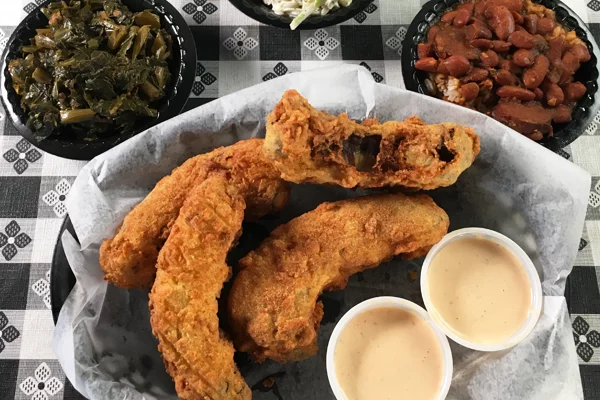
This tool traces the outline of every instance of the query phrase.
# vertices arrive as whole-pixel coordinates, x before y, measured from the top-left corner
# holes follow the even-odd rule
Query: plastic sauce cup
[[[439,393],[436,400],[441,400],[445,399],[449,390],[452,378],[453,370],[453,362],[452,355],[447,338],[423,308],[412,302],[401,298],[393,297],[375,297],[360,303],[349,310],[340,320],[335,327],[328,343],[326,358],[326,368],[329,381],[331,387],[337,400],[347,400],[346,396],[343,391],[338,381],[335,366],[335,361],[334,356],[337,343],[341,333],[352,319],[365,311],[380,308],[396,308],[405,310],[410,312],[427,322],[432,331],[434,332],[442,351],[443,375]]]
[[[472,349],[486,352],[503,350],[515,346],[529,335],[538,321],[541,311],[543,298],[540,279],[533,263],[524,251],[513,241],[507,237],[497,232],[482,228],[465,228],[448,233],[439,243],[432,247],[425,259],[421,270],[420,285],[423,299],[430,316],[444,333],[451,339],[462,346]],[[525,271],[529,281],[531,300],[530,308],[527,318],[519,329],[512,336],[501,342],[490,344],[483,344],[469,341],[459,336],[453,329],[449,327],[433,306],[430,296],[428,281],[428,275],[430,264],[439,251],[451,242],[466,238],[476,238],[489,240],[500,245],[514,255],[520,262]]]

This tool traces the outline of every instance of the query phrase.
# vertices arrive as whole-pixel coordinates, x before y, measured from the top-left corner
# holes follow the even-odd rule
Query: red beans
[[[508,39],[509,35],[514,32],[515,28],[515,22],[514,18],[511,13],[506,7],[502,6],[497,6],[492,8],[492,17],[490,21],[490,25],[493,29],[496,35],[499,39],[504,41]]]
[[[523,82],[526,88],[531,89],[538,87],[542,82],[548,72],[549,68],[549,62],[547,57],[543,55],[539,55],[535,57],[534,65],[525,71],[523,75]]]
[[[572,75],[579,68],[580,64],[579,59],[575,54],[575,53],[570,50],[566,52],[565,52],[562,58],[562,64],[565,70],[566,70]]]
[[[489,75],[489,73],[487,69],[473,67],[461,80],[464,82],[479,82],[485,80]]]
[[[431,27],[430,28],[427,33],[427,43],[433,43],[437,34],[439,31],[439,27],[436,25],[435,25]]]
[[[416,69],[428,72],[437,72],[438,66],[438,60],[432,57],[426,57],[415,62],[415,67]]]
[[[460,77],[468,72],[471,67],[471,65],[469,61],[466,57],[462,56],[451,56],[441,62],[453,77]]]
[[[563,51],[566,43],[564,38],[560,37],[556,37],[549,40],[548,42],[549,46],[547,54],[546,54],[552,66],[556,66],[560,64],[562,56]]]
[[[507,70],[498,70],[494,78],[496,82],[499,86],[508,86],[515,85],[519,82],[518,81],[517,77]]]
[[[540,52],[545,52],[548,48],[548,43],[545,38],[541,35],[539,34],[535,34],[537,35],[532,35],[533,37],[534,43],[534,47]]]
[[[420,59],[422,59],[433,56],[433,45],[429,43],[419,43],[417,47],[418,57]]]
[[[554,109],[552,121],[556,123],[566,123],[570,121],[571,121],[571,109],[565,105],[560,105]]]
[[[522,0],[489,0],[488,3],[494,5],[499,6],[503,6],[507,8],[511,11],[513,11],[517,12],[521,10],[523,6],[524,1]]]
[[[496,92],[497,95],[502,98],[515,98],[519,100],[528,102],[529,101],[533,101],[535,98],[535,94],[531,91],[520,87],[514,86],[501,86]]]
[[[534,38],[532,35],[525,31],[515,31],[508,37],[508,41],[518,48],[531,49],[533,48],[535,43]]]
[[[543,133],[538,130],[534,130],[530,133],[525,133],[524,135],[530,139],[534,141],[538,141],[542,140],[544,136]],[[552,128],[549,124],[549,132],[548,136],[552,136]]]
[[[491,25],[489,20],[492,19],[493,15],[493,11],[495,7],[495,5],[491,2],[487,2],[486,9],[485,7],[484,14],[485,18],[488,20],[488,24],[490,24]]]
[[[479,33],[478,28],[473,24],[467,25],[465,29],[466,37],[468,40],[472,40],[477,38],[479,37]]]
[[[443,15],[440,22],[429,29],[426,42],[419,44],[417,49],[419,60],[415,65],[417,69],[458,78],[462,85],[459,90],[462,98],[470,107],[486,112],[493,110],[491,115],[535,140],[552,134],[552,122],[565,122],[570,120],[572,108],[575,102],[585,95],[586,87],[572,78],[581,64],[591,60],[590,50],[583,41],[573,38],[573,32],[564,33],[570,28],[561,26],[554,18],[551,12],[532,11],[528,0],[461,0],[454,9]]]
[[[468,14],[472,14],[474,10],[474,3],[470,2],[465,2],[456,7],[457,12],[458,11],[462,10],[466,10],[470,13]]]
[[[560,81],[563,71],[562,72],[562,67],[552,67],[548,73],[546,77],[546,79],[550,81],[550,82],[557,83]]]
[[[479,91],[479,87],[477,83],[471,82],[472,83],[468,83],[461,86],[460,91],[465,101],[469,101],[473,100],[478,97]]]
[[[511,11],[511,13],[515,22],[515,24],[519,25],[523,25],[524,23],[524,19],[523,15],[515,11]]]
[[[441,20],[442,22],[447,23],[452,23],[454,19],[458,13],[457,11],[451,11],[442,15]]]
[[[556,24],[554,20],[546,17],[547,18],[542,18],[538,20],[537,27],[537,33],[544,35],[546,35],[551,34],[556,26]]]
[[[522,26],[517,24],[516,26],[515,24],[515,32],[524,31],[522,32],[527,32],[525,28]]]
[[[565,98],[565,103],[569,103],[578,101],[586,92],[586,87],[580,82],[571,82],[573,83],[568,83],[562,86]]]
[[[466,27],[466,31],[467,37],[471,40],[480,38],[487,39],[492,39],[492,33],[488,27],[479,19],[474,19],[472,23]]]
[[[536,14],[531,14],[527,16],[526,15],[524,25],[526,29],[529,33],[533,35],[537,33],[537,26],[539,18]]]
[[[576,43],[571,47],[570,51],[578,58],[579,62],[586,62],[590,60],[591,56],[588,49],[586,45],[581,43]]]
[[[488,3],[483,1],[482,1],[475,4],[473,14],[478,17],[483,17],[487,8],[488,8]]]
[[[498,66],[499,64],[500,69],[509,71],[513,74],[521,74],[522,72],[522,68],[518,66],[513,62],[511,60],[503,59],[501,60],[500,60]]]
[[[498,64],[499,60],[499,57],[497,53],[492,50],[487,50],[481,54],[480,61],[484,66],[489,67],[494,67]]]
[[[560,78],[558,82],[559,85],[563,85],[567,83],[572,82],[572,78],[573,74],[569,71],[567,70],[563,70],[561,74]]]
[[[563,103],[565,97],[562,89],[555,83],[550,82],[546,82],[543,86],[544,92],[545,92],[546,102],[550,107],[555,107]]]
[[[531,66],[534,62],[534,55],[532,51],[531,50],[523,49],[519,49],[513,54],[512,61],[517,65],[521,67],[526,67]]]
[[[456,27],[462,27],[466,25],[469,21],[471,17],[471,10],[470,12],[467,8],[463,8],[459,10],[458,10],[456,15],[453,21],[453,25]]]
[[[470,43],[472,47],[478,48],[484,50],[485,50],[489,49],[493,47],[493,41],[486,39],[480,38],[476,38],[478,39],[472,39]]]
[[[437,69],[437,73],[443,74],[445,75],[449,75],[449,72],[446,66],[443,62],[440,62]]]
[[[492,49],[496,51],[497,52],[506,52],[510,50],[511,44],[512,43],[504,41],[498,40],[493,40],[492,43]]]

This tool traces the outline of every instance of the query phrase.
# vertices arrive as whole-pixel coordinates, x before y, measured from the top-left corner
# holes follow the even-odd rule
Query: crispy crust
[[[324,290],[338,290],[344,288],[350,275],[374,267],[400,253],[406,258],[422,256],[447,233],[449,222],[447,214],[426,195],[406,196],[400,193],[369,196],[322,204],[313,211],[305,214],[275,229],[256,251],[250,253],[240,261],[241,269],[236,278],[228,299],[228,307],[235,345],[238,350],[248,352],[259,362],[267,358],[280,362],[305,359],[317,352],[317,333],[323,313],[322,304],[316,300]]]
[[[100,250],[100,264],[105,273],[105,279],[116,286],[124,288],[149,288],[154,280],[158,253],[168,236],[172,226],[189,192],[197,185],[202,182],[214,171],[225,170],[229,171],[231,185],[236,186],[247,203],[246,218],[257,219],[284,206],[289,197],[289,185],[281,180],[279,173],[261,151],[263,139],[250,139],[191,158],[158,183],[148,196],[127,215],[113,238],[104,240]]]
[[[450,122],[428,126],[415,116],[401,122],[391,121],[381,124],[371,118],[360,124],[349,119],[346,113],[334,116],[315,109],[297,91],[289,90],[268,116],[267,131],[264,149],[267,156],[273,160],[275,167],[281,171],[283,179],[297,183],[305,182],[334,184],[348,188],[356,187],[373,188],[387,186],[400,186],[416,189],[433,189],[454,184],[460,174],[472,164],[480,149],[479,138],[472,129]],[[357,157],[351,146],[374,146],[376,157],[369,163],[368,169],[355,167]]]
[[[220,329],[217,314],[219,297],[223,284],[231,275],[231,269],[226,263],[226,255],[240,234],[246,201],[221,173],[208,178],[191,192],[184,204],[167,240],[159,254],[156,278],[150,296],[151,322],[154,334],[159,340],[159,348],[169,374],[173,377],[178,395],[181,399],[200,400],[236,400],[251,399],[251,392],[233,361],[234,349],[232,344]]]

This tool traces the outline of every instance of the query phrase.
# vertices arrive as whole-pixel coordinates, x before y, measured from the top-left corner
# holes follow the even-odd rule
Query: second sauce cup
[[[448,337],[462,346],[481,351],[498,351],[513,347],[529,335],[537,322],[541,312],[543,296],[539,276],[530,258],[515,242],[500,233],[482,228],[466,228],[451,232],[432,248],[426,257],[422,266],[420,282],[423,299],[430,316]]]

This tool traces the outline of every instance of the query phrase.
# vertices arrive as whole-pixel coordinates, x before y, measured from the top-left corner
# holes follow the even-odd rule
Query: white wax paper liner
[[[83,168],[69,194],[67,207],[81,246],[66,232],[62,238],[69,263],[77,278],[77,283],[62,310],[54,334],[54,349],[67,376],[77,390],[90,399],[176,399],[171,379],[164,370],[149,323],[146,291],[119,289],[105,283],[98,262],[98,249],[102,239],[111,236],[128,211],[146,195],[157,181],[191,156],[250,137],[263,136],[266,116],[286,89],[295,88],[315,106],[333,113],[347,112],[351,118],[377,117],[382,121],[418,115],[427,123],[450,121],[473,127],[482,139],[482,150],[473,166],[462,175],[456,185],[428,193],[450,214],[451,230],[469,226],[480,226],[500,231],[519,243],[532,258],[540,274],[545,297],[543,314],[533,333],[523,342],[511,350],[499,353],[479,353],[453,345],[455,373],[448,399],[582,399],[581,383],[566,304],[563,297],[565,280],[573,265],[584,221],[591,178],[585,171],[501,124],[479,113],[432,98],[373,82],[369,72],[358,66],[345,65],[287,75],[221,98],[150,129],[96,158]],[[243,354],[236,356],[243,374],[254,391],[254,399],[332,399],[325,371],[325,353],[327,341],[336,321],[351,307],[364,299],[381,295],[404,297],[422,304],[417,281],[408,280],[407,270],[418,271],[421,261],[393,261],[353,277],[344,291],[327,293],[323,297],[326,313],[319,335],[320,353],[308,360],[282,365],[272,362],[254,364]],[[364,192],[309,185],[296,185],[288,207],[278,217],[245,228],[247,240],[255,241],[275,226],[316,207],[320,202],[359,195]],[[269,390],[260,384],[268,376],[276,376],[276,384]]]

